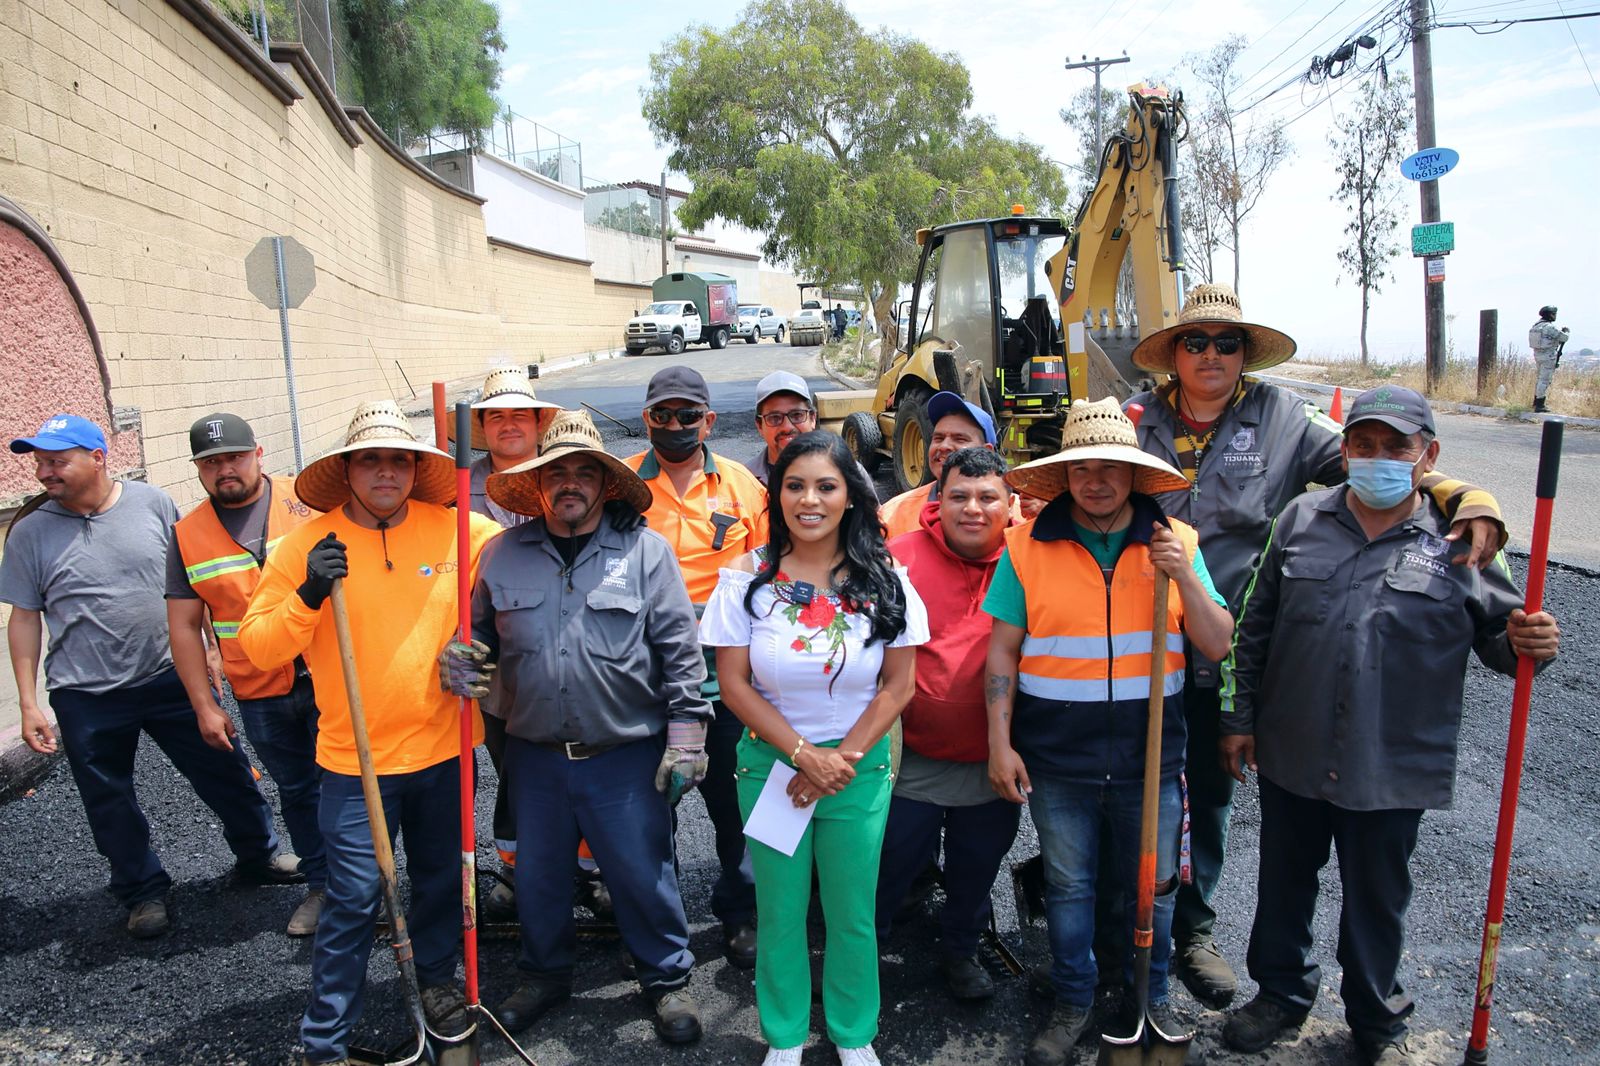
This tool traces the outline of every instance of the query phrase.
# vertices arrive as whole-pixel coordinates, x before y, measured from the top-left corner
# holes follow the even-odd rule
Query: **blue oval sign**
[[[1400,165],[1402,173],[1406,178],[1416,181],[1427,181],[1437,179],[1455,168],[1459,161],[1459,155],[1454,149],[1434,147],[1420,150],[1403,160]]]

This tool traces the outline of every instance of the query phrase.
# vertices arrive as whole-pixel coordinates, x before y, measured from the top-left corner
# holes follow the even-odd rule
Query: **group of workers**
[[[163,492],[108,476],[104,435],[86,419],[58,415],[11,450],[33,454],[47,500],[15,524],[0,567],[26,742],[52,752],[57,738],[34,698],[43,619],[52,633],[45,674],[61,740],[132,936],[167,930],[166,887],[132,783],[137,736],[148,732],[219,817],[243,880],[307,884],[287,931],[316,937],[300,1039],[306,1064],[346,1063],[381,897],[340,655],[353,655],[387,824],[405,846],[416,969],[427,1026],[447,1038],[472,1023],[459,983],[459,699],[470,698],[499,781],[492,834],[506,870],[496,903],[521,926],[516,988],[494,1010],[509,1031],[522,1031],[572,995],[575,967],[574,874],[599,881],[662,1041],[688,1043],[702,1034],[674,842],[680,797],[698,787],[713,826],[719,870],[710,903],[728,963],[752,970],[768,1066],[798,1063],[812,1023],[807,914],[815,885],[826,923],[821,998],[827,1033],[845,1066],[876,1064],[879,955],[916,884],[935,868],[944,884],[939,967],[954,998],[981,1001],[996,990],[977,953],[994,883],[1028,809],[1040,841],[1055,1006],[1025,1053],[1030,1066],[1060,1065],[1098,1021],[1097,987],[1130,983],[1131,898],[1140,876],[1156,881],[1148,1017],[1169,1035],[1187,1028],[1171,1007],[1169,969],[1209,1009],[1228,1007],[1238,982],[1212,931],[1234,785],[1255,771],[1263,807],[1257,907],[1245,962],[1259,994],[1227,1020],[1222,1039],[1238,1051],[1258,1051],[1298,1030],[1318,992],[1311,932],[1320,871],[1335,846],[1340,857],[1342,1000],[1359,1051],[1371,1063],[1413,1062],[1398,971],[1420,813],[1450,804],[1468,650],[1497,671],[1556,656],[1560,634],[1548,613],[1527,614],[1498,553],[1506,535],[1491,496],[1433,472],[1440,448],[1426,399],[1396,386],[1362,394],[1342,428],[1288,391],[1245,375],[1292,357],[1290,337],[1246,320],[1231,289],[1196,285],[1174,325],[1141,341],[1133,361],[1168,382],[1129,403],[1075,401],[1057,454],[1007,469],[988,412],[950,392],[929,400],[931,483],[880,505],[865,468],[818,420],[806,381],[780,370],[759,383],[755,421],[767,447],[747,466],[709,449],[717,416],[704,378],[680,365],[652,377],[642,409],[651,447],[625,460],[610,456],[588,415],[540,401],[521,370],[494,371],[473,410],[471,500],[456,501],[452,457],[417,439],[394,403],[363,403],[341,444],[290,479],[270,477],[249,424],[224,412],[196,421],[189,439],[206,499],[182,519]],[[1137,850],[1151,677],[1162,685],[1158,844],[1152,871]],[[274,781],[298,858],[283,853],[219,690],[226,677],[251,746]],[[806,823],[788,849],[763,842],[776,804]],[[456,574],[471,571],[472,643],[459,640]],[[328,598],[341,584],[354,646],[341,651]],[[1173,583],[1159,637],[1151,615],[1157,580]],[[456,503],[471,508],[468,543],[457,546]]]

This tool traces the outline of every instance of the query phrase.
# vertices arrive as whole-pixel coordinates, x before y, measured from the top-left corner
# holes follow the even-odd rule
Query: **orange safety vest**
[[[175,525],[176,540],[190,585],[210,611],[212,629],[217,639],[225,673],[236,697],[242,701],[285,695],[294,687],[295,667],[292,662],[265,671],[253,665],[237,644],[238,627],[262,573],[253,554],[242,549],[223,526],[210,499],[201,502]],[[276,483],[268,477],[265,491],[269,494],[266,554],[270,554],[284,534],[319,514],[294,496],[291,482]]]
[[[1012,564],[1025,591],[1028,617],[1019,666],[1018,691],[1040,698],[1066,702],[1148,700],[1154,580],[1147,544],[1131,538],[1118,559],[1108,588],[1097,562],[1081,543],[1034,541],[1032,524],[1008,528],[1006,538]],[[1182,631],[1183,605],[1180,590],[1175,585],[1170,589],[1166,622],[1164,696],[1182,691],[1185,674],[1185,642]],[[1180,539],[1191,561],[1199,541],[1192,526],[1169,518],[1168,524]]]

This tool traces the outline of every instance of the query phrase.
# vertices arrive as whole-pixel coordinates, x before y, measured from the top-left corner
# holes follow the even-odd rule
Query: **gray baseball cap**
[[[799,396],[809,402],[813,402],[813,397],[805,380],[797,374],[787,371],[779,370],[768,374],[759,381],[757,386],[756,403],[758,408],[768,398],[778,393],[791,393]]]
[[[664,368],[653,376],[648,385],[644,406],[650,407],[667,400],[678,399],[709,406],[710,401],[708,384],[700,373],[689,366],[677,365]]]
[[[252,428],[243,418],[230,413],[218,412],[203,416],[192,425],[189,435],[193,461],[216,455],[256,450],[257,444]]]
[[[1427,400],[1417,392],[1403,387],[1385,385],[1364,392],[1353,401],[1345,421],[1345,431],[1359,422],[1372,420],[1379,421],[1405,434],[1425,431],[1431,434],[1436,432],[1433,414]]]

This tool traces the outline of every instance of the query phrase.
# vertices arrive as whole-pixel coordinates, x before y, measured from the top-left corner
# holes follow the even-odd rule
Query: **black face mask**
[[[699,449],[699,426],[686,427],[674,426],[670,427],[650,427],[649,434],[652,445],[662,458],[672,463],[684,462]]]

